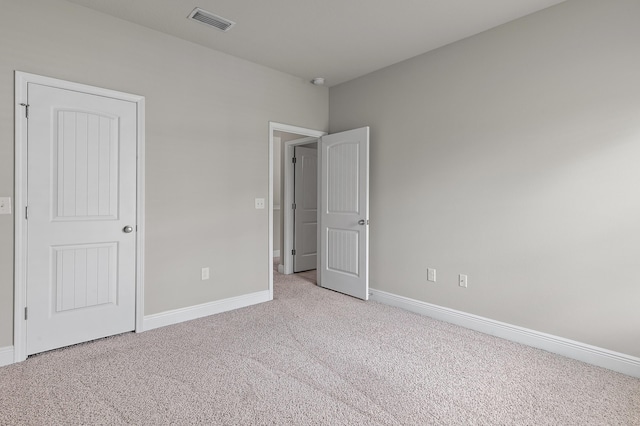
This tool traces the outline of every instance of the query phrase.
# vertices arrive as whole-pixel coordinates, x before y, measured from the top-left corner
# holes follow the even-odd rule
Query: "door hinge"
[[[24,309],[24,319],[27,320],[28,318],[28,309],[26,306]]]
[[[28,120],[29,116],[29,107],[30,105],[25,103],[21,103],[20,105],[25,107],[25,116]]]
[[[292,163],[295,163],[293,164],[297,163],[297,158],[296,157],[292,157]]]
[[[292,251],[292,255],[296,255],[296,251],[294,248]]]
[[[296,203],[293,203],[292,205],[292,209],[295,210],[296,208]]]

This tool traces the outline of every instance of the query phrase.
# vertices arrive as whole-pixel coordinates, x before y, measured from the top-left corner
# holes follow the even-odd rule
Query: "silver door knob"
[[[126,233],[131,233],[133,230],[134,229],[130,226],[126,226],[123,228],[123,232]]]
[[[361,225],[365,225],[365,221],[366,220],[362,219],[358,221],[358,224]]]

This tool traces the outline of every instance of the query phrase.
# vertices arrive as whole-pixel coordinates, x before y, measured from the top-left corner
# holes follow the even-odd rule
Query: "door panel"
[[[294,169],[294,202],[296,206],[294,213],[294,248],[297,252],[294,256],[294,272],[300,272],[317,268],[317,149],[306,147],[295,147],[295,155],[296,161]]]
[[[319,147],[321,168],[320,227],[321,268],[319,276],[319,284],[324,287],[366,300],[368,300],[368,226],[369,214],[368,210],[369,172],[369,127],[362,128],[321,137]]]
[[[56,312],[60,312],[116,302],[116,284],[115,280],[117,273],[116,266],[117,246],[114,242],[109,244],[94,244],[52,247],[52,279],[54,283],[53,288],[56,294]]]
[[[118,142],[117,133],[119,125],[117,117],[109,117],[78,111],[59,110],[53,112],[57,119],[58,136],[53,139],[52,154],[54,158],[53,178],[54,212],[54,220],[94,220],[98,217],[105,219],[115,219],[118,208],[117,186],[118,172]]]
[[[347,274],[357,278],[359,275],[358,261],[359,255],[359,231],[354,231],[341,229],[327,228],[327,251],[328,255],[327,262],[327,270]]]
[[[330,145],[326,147],[327,174],[327,212],[331,214],[349,214],[358,215],[360,207],[359,192],[359,144],[357,141],[340,143],[334,142]]]
[[[135,228],[136,208],[136,162],[137,128],[135,103],[111,98],[29,83],[28,90],[30,113],[28,124],[28,173],[27,304],[27,355],[132,330],[135,326],[135,234],[122,232],[125,225]]]

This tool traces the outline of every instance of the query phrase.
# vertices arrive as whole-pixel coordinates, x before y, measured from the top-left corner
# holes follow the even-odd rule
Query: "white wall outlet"
[[[0,214],[11,214],[11,198],[9,197],[0,197]]]
[[[430,268],[429,267],[427,271],[428,273],[427,280],[432,282],[436,282],[436,269]]]
[[[210,271],[209,267],[203,267],[201,271],[201,280],[208,280],[210,277]]]
[[[468,276],[464,274],[459,274],[459,286],[462,287],[467,288],[468,282]]]
[[[255,209],[264,209],[265,207],[265,199],[263,198],[255,198]]]

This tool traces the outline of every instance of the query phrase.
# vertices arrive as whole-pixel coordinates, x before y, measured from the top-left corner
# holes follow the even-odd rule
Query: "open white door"
[[[294,188],[294,253],[294,273],[310,270],[317,268],[317,159],[317,149],[304,146],[295,147]]]
[[[368,282],[368,259],[369,255],[368,238],[369,204],[369,127],[323,136],[319,141],[320,187],[319,216],[320,260],[320,268],[318,276],[318,284],[323,287],[362,299],[367,300],[369,295]]]

